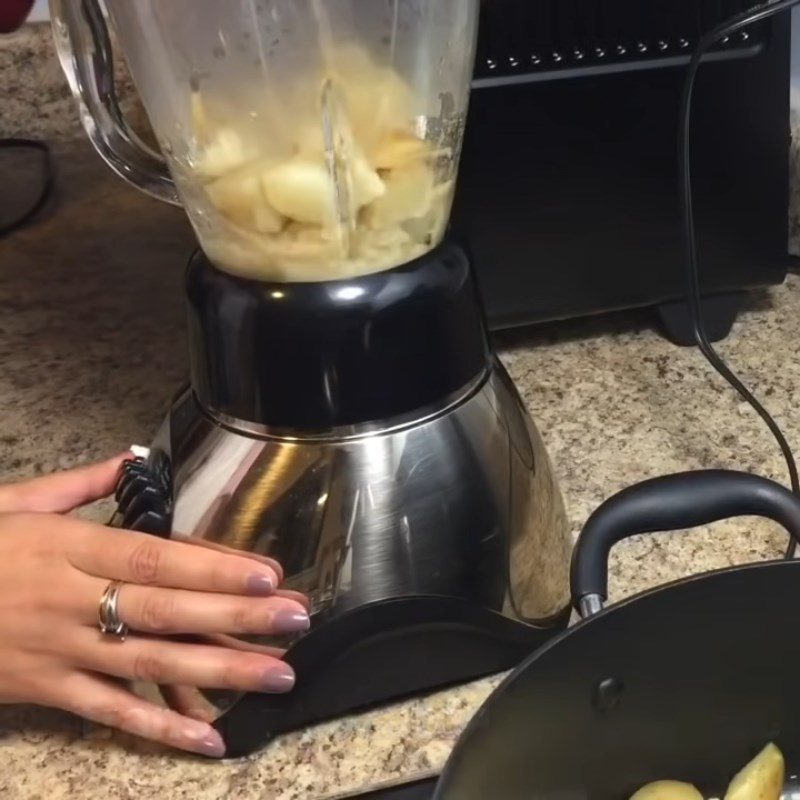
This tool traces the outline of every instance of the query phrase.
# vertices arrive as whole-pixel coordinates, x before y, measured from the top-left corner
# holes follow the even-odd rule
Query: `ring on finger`
[[[121,641],[125,640],[129,631],[128,627],[121,619],[119,615],[119,596],[124,583],[120,581],[111,581],[106,588],[100,600],[98,611],[98,624],[102,635],[112,636]]]

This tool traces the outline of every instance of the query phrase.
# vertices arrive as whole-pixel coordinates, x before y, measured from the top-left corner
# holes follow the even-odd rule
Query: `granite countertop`
[[[132,442],[147,444],[186,372],[181,277],[194,240],[181,212],[146,198],[116,179],[82,142],[57,146],[58,192],[51,209],[32,227],[0,242],[0,408],[0,475],[4,480],[66,468],[116,452]],[[727,466],[785,479],[780,453],[758,419],[714,376],[696,352],[672,347],[649,328],[646,315],[631,313],[502,334],[497,341],[501,354],[542,430],[564,489],[574,532],[601,500],[628,483],[667,472],[698,467]],[[285,736],[253,759],[217,764],[185,757],[93,727],[60,713],[27,708],[0,709],[0,796],[12,800],[43,798],[214,800],[235,796],[240,800],[315,800],[438,772],[462,728],[500,679],[493,678]],[[632,541],[615,549],[611,573],[614,599],[693,572],[781,555],[786,536],[770,522],[742,519],[694,532]],[[796,342],[800,339],[800,280],[792,276],[786,286],[754,296],[730,338],[720,348],[767,401],[792,442],[800,447],[800,416],[792,406],[800,388]],[[85,511],[92,519],[106,520],[110,506],[104,503]]]
[[[113,176],[83,142],[58,146],[59,181],[55,203],[35,225],[0,243],[0,480],[39,474],[101,458],[133,442],[147,444],[186,372],[181,272],[194,240],[182,213],[145,198]],[[540,426],[565,493],[575,533],[597,503],[626,484],[667,472],[700,467],[728,466],[786,479],[778,449],[755,415],[717,378],[694,351],[675,349],[650,329],[647,316],[633,313],[515,332],[497,337],[500,353]],[[463,727],[500,679],[493,678],[285,736],[253,759],[217,764],[182,756],[86,724],[65,714],[29,708],[0,708],[0,796],[7,800],[82,798],[89,800],[224,800],[315,800],[438,773]],[[800,418],[793,401],[800,391],[800,279],[791,277],[785,287],[754,295],[730,338],[719,348],[766,401],[794,445],[800,449]],[[633,540],[614,549],[611,572],[612,600],[690,573],[781,555],[786,536],[771,523],[743,518],[693,532]],[[13,36],[0,38],[0,73],[5,88],[0,103],[0,135],[78,136],[81,130],[45,26],[28,26]],[[24,166],[0,160],[0,212],[25,191]],[[794,191],[793,249],[800,254],[800,194]],[[83,512],[92,519],[107,520],[111,506],[105,502]],[[125,107],[132,105],[130,86],[121,67],[118,73]],[[793,157],[800,187],[800,135],[795,135]]]

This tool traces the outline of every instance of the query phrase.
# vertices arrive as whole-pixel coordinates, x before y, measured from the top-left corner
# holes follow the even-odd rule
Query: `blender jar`
[[[84,123],[91,138],[113,168],[146,191],[168,200],[180,199],[207,255],[220,270],[269,281],[315,281],[348,278],[395,267],[427,252],[441,242],[449,219],[468,101],[478,19],[478,0],[105,0],[107,11],[169,168],[168,176],[159,155],[148,151],[125,126],[113,96],[108,39],[96,0],[51,0],[56,38],[73,91],[81,98]]]

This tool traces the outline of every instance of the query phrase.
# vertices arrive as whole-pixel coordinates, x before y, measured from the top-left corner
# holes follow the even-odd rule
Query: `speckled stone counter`
[[[82,463],[149,440],[186,372],[181,283],[182,269],[193,242],[182,214],[139,195],[106,170],[83,143],[58,147],[59,188],[53,207],[35,225],[0,244],[0,476],[6,480]],[[498,337],[502,355],[540,426],[560,476],[575,532],[600,500],[629,483],[669,471],[726,465],[784,479],[779,451],[754,415],[714,376],[694,351],[673,348],[649,328],[646,315],[632,314],[520,331]],[[197,761],[91,727],[63,714],[33,709],[0,709],[0,795],[4,800],[82,798],[89,800],[224,800],[315,800],[438,772],[461,730],[497,682],[495,678],[286,736],[250,760],[219,764]],[[800,449],[800,356],[800,281],[793,277],[785,287],[753,297],[730,339],[720,346],[769,404],[792,441]],[[616,548],[612,568],[612,593],[615,598],[697,571],[780,555],[785,537],[770,523],[745,519],[695,531],[634,541]],[[100,521],[109,513],[107,503],[85,512]]]
[[[72,98],[57,56],[50,25],[46,23],[26,24],[14,33],[0,36],[0,136],[57,136],[61,138],[81,136],[82,132],[77,106]],[[118,95],[123,109],[136,129],[142,131],[144,115],[118,48],[115,52],[115,70]]]

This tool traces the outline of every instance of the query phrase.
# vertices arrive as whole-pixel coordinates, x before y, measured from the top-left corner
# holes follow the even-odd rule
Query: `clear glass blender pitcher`
[[[391,268],[426,253],[441,241],[449,219],[472,76],[479,0],[105,0],[105,7],[162,151],[150,152],[126,126],[114,95],[110,41],[99,0],[50,0],[57,47],[91,140],[113,169],[140,188],[164,200],[183,203],[207,256],[222,270],[266,280],[311,281],[346,278]]]

